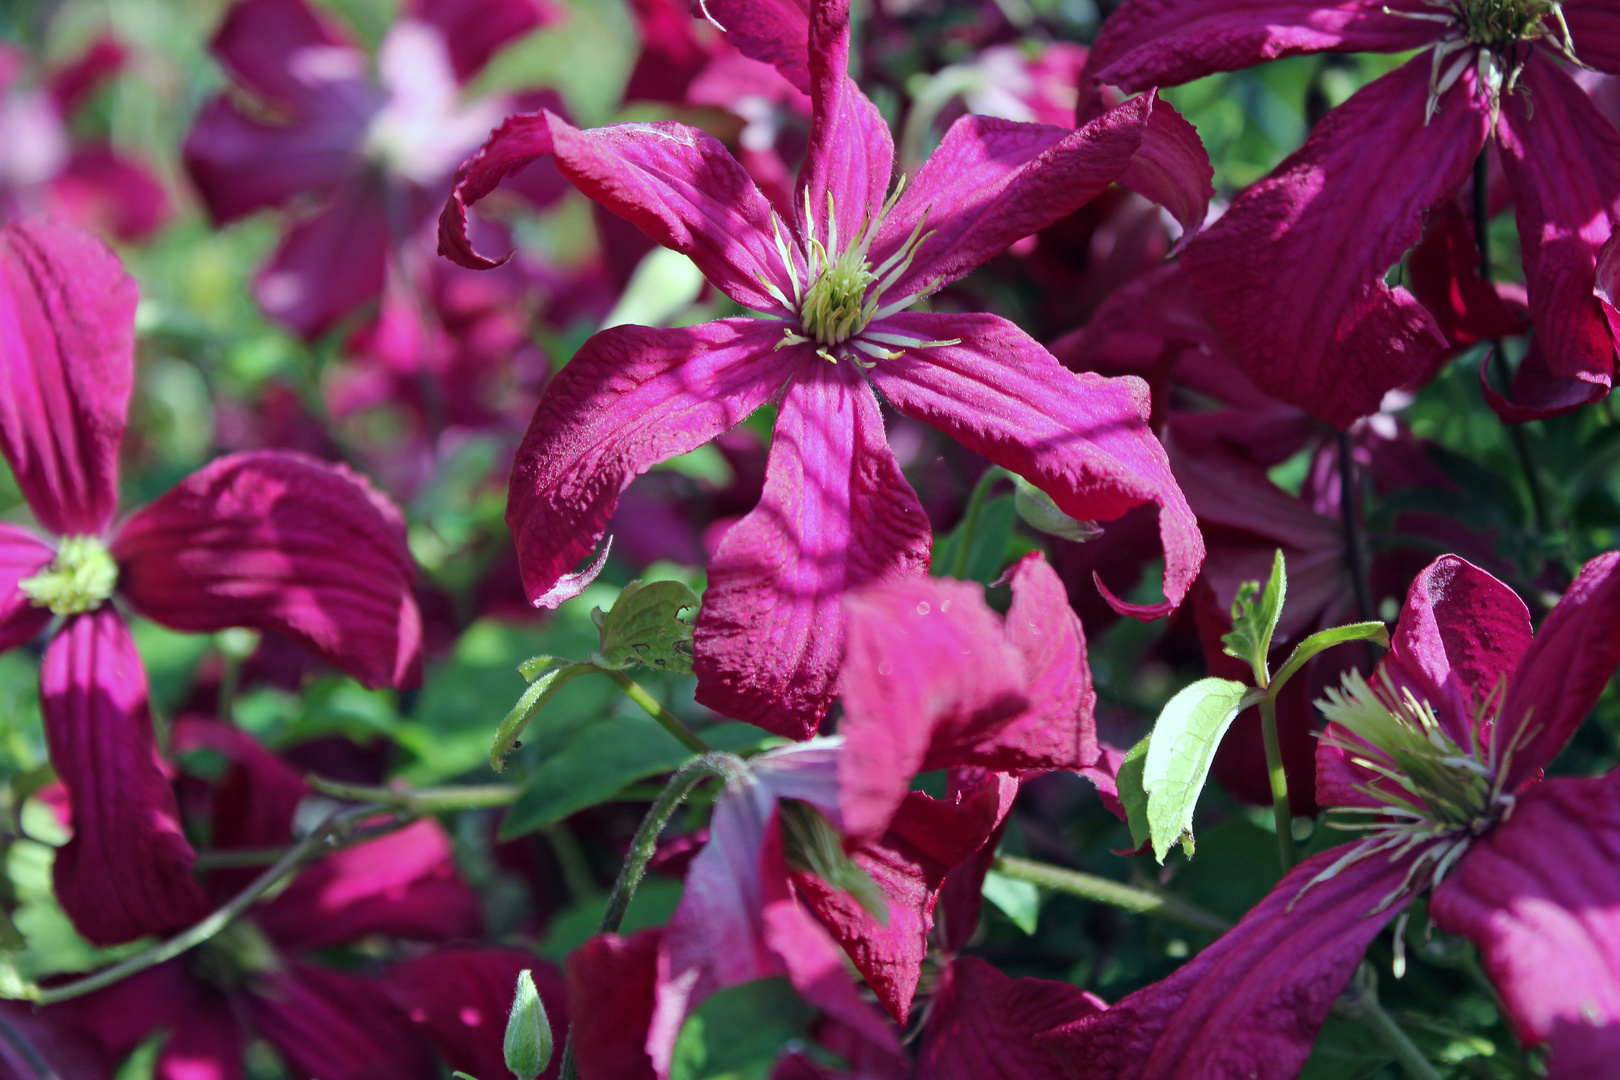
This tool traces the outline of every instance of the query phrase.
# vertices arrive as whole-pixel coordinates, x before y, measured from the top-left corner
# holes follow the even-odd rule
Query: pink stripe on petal
[[[117,500],[118,458],[133,380],[136,288],[113,253],[98,240],[74,227],[46,220],[21,221],[0,228],[0,447],[40,525],[58,535],[102,533],[114,515]]]
[[[1448,932],[1467,936],[1479,947],[1486,970],[1502,995],[1508,1020],[1521,1040],[1531,1045],[1552,1041],[1549,1075],[1557,1076],[1559,1058],[1586,1057],[1595,1047],[1614,1047],[1620,1032],[1620,846],[1620,776],[1619,772],[1597,779],[1553,778],[1522,792],[1511,816],[1474,844],[1432,896],[1429,910],[1436,924]],[[1598,1076],[1570,1070],[1568,1076]]]
[[[1046,1030],[1105,1009],[1102,1000],[1069,984],[1033,978],[1012,979],[976,957],[961,957],[951,962],[937,988],[918,1045],[918,1075],[934,1080],[983,1080],[1006,1077],[1021,1080],[1066,1080],[1071,1075],[1057,1055],[1037,1044],[1034,1038]]]
[[[0,523],[0,652],[7,651],[31,639],[46,627],[52,615],[48,608],[34,606],[18,587],[18,582],[42,570],[52,562],[55,556],[54,548],[27,530],[8,523]]]
[[[1014,324],[990,314],[901,314],[874,324],[874,329],[925,341],[962,339],[959,345],[917,347],[898,359],[880,362],[869,374],[873,384],[897,410],[938,428],[988,459],[1025,477],[1052,497],[1061,511],[1079,520],[1112,521],[1144,502],[1159,506],[1159,530],[1166,557],[1163,603],[1140,607],[1109,599],[1116,609],[1140,618],[1160,617],[1181,602],[1197,573],[1205,552],[1196,520],[1170,470],[1167,456],[1147,425],[1147,387],[1137,378],[1073,374]]]
[[[516,456],[506,519],[517,547],[525,588],[531,601],[553,607],[579,590],[563,595],[554,586],[594,550],[625,486],[657,463],[692,450],[736,425],[777,393],[807,355],[801,350],[773,351],[782,339],[783,323],[737,317],[669,331],[633,326],[614,327],[591,337],[547,387]]]
[[[1504,95],[1498,136],[1504,170],[1512,186],[1530,306],[1539,345],[1552,375],[1612,387],[1616,362],[1616,338],[1595,291],[1599,252],[1614,232],[1614,222],[1620,219],[1620,133],[1567,74],[1537,51],[1525,65],[1521,92]]]
[[[1484,143],[1490,116],[1478,102],[1471,72],[1444,97],[1432,122],[1424,123],[1431,64],[1421,56],[1359,91],[1318,124],[1307,143],[1272,174],[1238,198],[1229,211],[1188,246],[1182,261],[1223,348],[1265,391],[1340,427],[1377,410],[1385,392],[1429,375],[1447,353],[1447,343],[1436,321],[1405,288],[1386,286],[1384,276],[1419,239],[1426,212],[1462,188]]]
[[[844,596],[850,589],[873,582],[921,576],[927,571],[931,534],[927,517],[888,447],[876,401],[849,364],[829,364],[807,353],[809,365],[789,389],[779,412],[760,505],[727,531],[710,565],[708,586],[695,628],[697,700],[723,714],[748,721],[793,739],[813,734],[832,701],[844,650]]]
[[[398,511],[355,472],[293,452],[263,451],[224,456],[198,471],[124,523],[111,548],[121,567],[120,591],[140,613],[176,629],[202,633],[242,625],[290,637],[369,686],[412,684],[420,678],[420,618],[411,589],[414,573]]]
[[[51,761],[71,800],[74,836],[55,856],[54,879],[57,898],[80,932],[94,944],[109,945],[176,930],[204,916],[208,904],[191,874],[195,855],[182,833],[176,800],[156,751],[148,706],[144,668],[121,616],[109,605],[92,613],[71,617],[48,646],[41,669],[41,705]]]
[[[894,157],[892,136],[886,121],[848,74],[850,35],[848,0],[816,0],[810,13],[808,51],[813,114],[809,142],[795,194],[795,213],[800,219],[800,235],[806,239],[815,238],[832,248],[827,226],[830,198],[839,248],[847,246],[867,220],[876,220],[888,192]],[[807,202],[811,220],[801,220]]]

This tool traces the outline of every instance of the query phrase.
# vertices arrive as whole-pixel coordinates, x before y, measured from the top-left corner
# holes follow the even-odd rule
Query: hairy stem
[[[1270,784],[1280,859],[1283,871],[1287,873],[1298,861],[1292,830],[1292,817],[1285,769],[1281,753],[1275,697],[1269,693],[1260,702],[1265,754]]]
[[[419,816],[462,810],[505,807],[515,802],[521,789],[517,786],[497,784],[450,786],[437,788],[411,789],[346,784],[312,774],[305,777],[307,785],[314,791],[335,798],[359,802],[369,802]]]
[[[711,748],[641,686],[622,671],[602,669],[607,676],[636,704],[644,710],[684,746],[696,754],[707,754],[711,752]]]
[[[998,856],[991,867],[1003,875],[1044,887],[1218,936],[1233,925],[1226,920],[1177,898],[1146,889],[1121,883],[1108,878],[1012,856]]]
[[[1340,482],[1341,523],[1345,547],[1346,566],[1351,578],[1358,619],[1364,622],[1374,618],[1371,601],[1363,540],[1360,529],[1360,503],[1351,441],[1347,432],[1341,431],[1338,435],[1338,467]]]
[[[963,579],[968,570],[972,547],[986,500],[995,483],[1009,475],[1007,471],[997,466],[990,466],[980,477],[970,495],[958,535],[958,543],[954,552],[949,576],[958,579]]]
[[[1383,1007],[1377,997],[1376,975],[1370,965],[1363,963],[1350,984],[1335,1003],[1334,1010],[1338,1015],[1361,1023],[1389,1050],[1412,1080],[1440,1080],[1439,1074],[1396,1021]]]

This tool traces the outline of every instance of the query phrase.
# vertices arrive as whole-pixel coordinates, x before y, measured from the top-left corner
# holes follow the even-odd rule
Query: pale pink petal
[[[1035,1042],[1039,1034],[1106,1008],[1099,998],[1070,984],[1028,977],[1013,980],[979,958],[963,957],[952,961],[938,984],[918,1045],[918,1075],[934,1080],[1065,1080],[1072,1075],[1058,1056]]]
[[[806,366],[789,389],[778,414],[762,498],[757,508],[728,530],[709,567],[708,587],[695,629],[697,700],[717,711],[795,739],[812,735],[831,703],[844,650],[844,595],[862,584],[924,575],[927,571],[931,532],[927,517],[887,445],[877,403],[850,365],[827,364],[805,348]]]

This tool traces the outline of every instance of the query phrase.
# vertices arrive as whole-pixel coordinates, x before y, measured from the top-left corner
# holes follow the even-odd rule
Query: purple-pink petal
[[[1226,215],[1188,245],[1182,263],[1225,350],[1265,391],[1341,428],[1377,410],[1385,392],[1427,376],[1447,354],[1447,342],[1433,316],[1404,288],[1385,285],[1385,273],[1419,240],[1426,212],[1462,188],[1485,141],[1490,115],[1475,99],[1477,88],[1470,73],[1445,95],[1433,120],[1425,122],[1430,62],[1420,57],[1359,91],[1320,122],[1304,147],[1238,199]]]
[[[395,240],[389,210],[414,198],[412,191],[386,188],[375,174],[363,174],[343,183],[329,205],[289,230],[271,261],[259,273],[254,283],[255,297],[267,313],[280,320],[307,339],[314,339],[330,330],[360,306],[378,298],[384,288],[387,261]]]
[[[34,514],[44,528],[59,535],[99,535],[110,523],[116,509],[119,453],[133,381],[136,286],[105,244],[75,227],[46,220],[19,221],[0,228],[0,448]]]
[[[1492,411],[1505,423],[1523,423],[1533,420],[1542,420],[1572,412],[1605,396],[1609,388],[1603,383],[1556,375],[1550,369],[1539,339],[1532,338],[1527,352],[1514,372],[1509,392],[1506,396],[1490,384],[1489,373],[1492,357],[1488,354],[1481,357],[1479,376],[1482,394]],[[1599,285],[1602,289],[1603,271],[1600,262]],[[1600,297],[1608,305],[1607,296],[1600,292]],[[1611,316],[1611,327],[1616,324]]]
[[[1553,778],[1520,794],[1511,815],[1473,845],[1431,897],[1430,912],[1436,924],[1448,932],[1468,937],[1478,946],[1485,969],[1501,995],[1509,1022],[1520,1039],[1530,1045],[1551,1042],[1548,1076],[1572,1078],[1607,1074],[1579,1071],[1577,1061],[1601,1062],[1610,1069],[1618,1059],[1600,1052],[1620,1047],[1620,874],[1620,774],[1594,779]]]
[[[121,568],[120,592],[142,614],[176,629],[203,633],[242,625],[288,637],[370,686],[405,686],[420,679],[421,622],[412,591],[414,571],[397,509],[353,471],[292,452],[260,451],[220,457],[129,518],[111,545]]]
[[[816,0],[810,13],[808,53],[813,114],[808,146],[795,193],[797,215],[808,212],[812,218],[800,221],[801,237],[820,239],[830,252],[849,244],[866,222],[876,220],[888,192],[894,157],[893,140],[886,121],[848,74],[850,41],[849,0]],[[832,232],[829,220],[837,225]]]
[[[35,606],[18,587],[18,582],[45,568],[54,558],[54,548],[29,531],[8,523],[0,523],[0,652],[4,652],[28,641],[44,629],[51,617],[49,608]]]
[[[1140,606],[1109,600],[1118,611],[1146,618],[1162,616],[1182,601],[1203,560],[1204,547],[1194,516],[1171,473],[1167,457],[1148,426],[1148,389],[1140,379],[1071,373],[1018,327],[992,314],[900,314],[872,325],[875,329],[925,341],[961,339],[961,344],[922,347],[878,364],[869,375],[874,385],[897,410],[942,430],[978,454],[1026,478],[1051,496],[1060,510],[1079,520],[1112,521],[1137,506],[1151,502],[1159,508],[1159,531],[1165,554],[1164,603]]]
[[[723,714],[745,720],[792,739],[812,735],[831,704],[844,651],[844,595],[858,586],[926,574],[931,540],[929,520],[888,447],[876,399],[848,364],[829,364],[800,346],[803,368],[781,404],[767,466],[764,492],[757,507],[727,531],[710,564],[707,590],[695,629],[697,700]]]
[[[547,387],[514,462],[506,520],[517,547],[525,589],[531,602],[553,608],[583,588],[557,589],[557,584],[595,550],[625,486],[659,462],[692,450],[734,426],[779,392],[791,375],[799,354],[773,351],[781,339],[780,323],[735,317],[682,329],[662,330],[628,325],[610,328],[589,339]]]
[[[209,47],[235,80],[266,99],[284,106],[299,106],[336,93],[353,92],[364,80],[367,59],[341,31],[302,0],[239,0],[231,6]]]
[[[807,94],[813,89],[808,45],[810,30],[811,8],[816,0],[705,0],[704,6],[712,19],[725,28],[729,41],[745,56],[774,65],[789,82]]]
[[[977,957],[962,957],[952,961],[938,984],[918,1044],[917,1075],[932,1080],[1066,1080],[1071,1075],[1057,1055],[1035,1042],[1038,1034],[1107,1008],[1099,998],[1070,984],[1034,978],[1012,979]]]
[[[212,993],[198,992],[191,994],[159,1049],[153,1068],[153,1080],[242,1080],[245,1074],[243,1058],[244,1042],[241,1026],[225,998]]]
[[[191,872],[196,856],[182,831],[175,797],[157,754],[147,699],[145,671],[122,617],[109,605],[69,619],[47,648],[41,670],[41,706],[51,762],[69,794],[74,836],[56,854],[53,873],[57,898],[81,934],[95,944],[109,945],[179,929],[204,916],[208,905]]]

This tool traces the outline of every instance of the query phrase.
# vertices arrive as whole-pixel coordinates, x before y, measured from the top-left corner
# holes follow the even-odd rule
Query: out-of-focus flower
[[[345,34],[301,0],[239,0],[228,13],[211,46],[238,89],[206,104],[185,143],[186,164],[215,222],[226,223],[268,206],[293,211],[289,231],[255,286],[263,308],[306,337],[316,337],[383,291],[389,260],[430,217],[457,164],[516,103],[506,96],[463,101],[463,88],[501,46],[555,16],[543,0],[410,0],[378,49],[376,82],[367,55]],[[539,177],[529,191],[539,203],[555,196],[559,188]]]
[[[710,565],[708,590],[696,627],[698,699],[716,710],[799,739],[813,732],[830,704],[843,649],[843,598],[849,588],[922,574],[930,552],[929,524],[885,440],[874,390],[897,410],[940,428],[976,452],[1028,478],[1077,520],[1113,520],[1137,505],[1155,504],[1166,558],[1162,604],[1120,607],[1146,619],[1164,614],[1183,597],[1202,557],[1202,543],[1157,442],[1148,430],[1141,383],[1072,375],[1016,326],[993,315],[907,313],[919,299],[1102,191],[1116,179],[1141,186],[1201,222],[1210,184],[1207,159],[1186,121],[1146,94],[1075,131],[975,117],[962,118],[912,184],[889,194],[893,144],[884,121],[847,75],[847,5],[823,2],[815,8],[808,45],[816,116],[795,202],[804,208],[785,225],[723,147],[702,132],[677,124],[625,124],[581,132],[550,113],[512,117],[468,166],[441,219],[441,250],[468,266],[494,266],[466,242],[465,211],[515,169],[550,153],[575,186],[693,260],[718,289],[767,318],[735,318],[674,330],[619,326],[592,337],[547,389],[514,466],[508,514],[532,602],[551,607],[580,592],[601,565],[574,572],[595,547],[625,485],[657,462],[697,448],[770,401],[780,401],[763,500],[726,535]]]
[[[0,44],[0,220],[43,214],[60,216],[120,240],[139,240],[149,236],[168,220],[170,207],[166,191],[150,169],[103,140],[78,138],[69,131],[69,122],[91,95],[123,66],[127,55],[123,46],[109,36],[94,40],[80,57],[61,67],[41,73],[37,82],[30,79],[26,54]]]
[[[115,599],[156,622],[191,633],[243,626],[286,636],[369,685],[405,685],[420,678],[420,618],[410,589],[414,572],[397,509],[356,474],[300,455],[269,451],[222,457],[116,524],[118,461],[133,380],[135,286],[106,247],[73,227],[27,221],[0,228],[0,325],[11,327],[0,340],[0,447],[44,536],[18,525],[0,524],[0,648],[16,647],[56,622],[41,669],[41,704],[51,761],[71,797],[74,836],[55,858],[57,897],[82,933],[97,944],[118,942],[186,925],[206,908],[191,871],[194,856],[179,829],[173,796],[155,753],[143,665]]]
[[[1251,1076],[1279,1080],[1296,1076],[1328,1011],[1374,937],[1422,890],[1433,887],[1429,910],[1437,927],[1472,938],[1502,996],[1508,1020],[1525,1044],[1550,1044],[1549,1077],[1574,1080],[1620,1047],[1620,959],[1613,934],[1620,925],[1620,772],[1599,779],[1539,778],[1585,717],[1620,661],[1620,627],[1612,616],[1620,593],[1620,552],[1590,561],[1535,635],[1523,602],[1502,583],[1455,556],[1442,556],[1415,580],[1391,642],[1370,683],[1353,675],[1321,705],[1331,720],[1317,751],[1317,801],[1355,817],[1366,838],[1300,863],[1232,930],[1167,979],[1043,1037],[1043,1041],[1099,1078]]]

